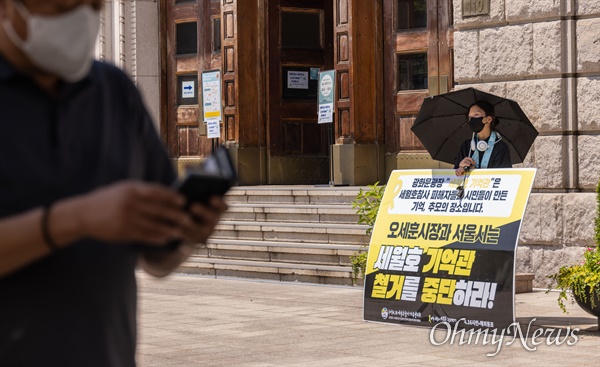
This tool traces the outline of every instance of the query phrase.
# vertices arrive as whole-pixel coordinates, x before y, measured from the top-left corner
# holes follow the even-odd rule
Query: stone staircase
[[[349,256],[358,251],[365,251],[370,238],[365,233],[367,226],[357,224],[358,217],[350,205],[358,193],[359,187],[270,186],[254,186],[250,187],[235,187],[227,195],[227,201],[230,207],[205,247],[197,248],[195,253],[179,267],[178,272],[211,275],[217,277],[236,277],[329,284],[353,285],[352,269]],[[363,284],[360,278],[355,284]]]
[[[351,205],[360,188],[356,187],[274,186],[253,186],[249,187],[234,187],[227,195],[227,201],[230,207],[205,247],[198,247],[192,256],[177,269],[179,273],[210,275],[217,277],[235,277],[341,285],[363,285],[362,279],[353,279],[349,255],[366,250],[370,239],[365,232],[368,226],[356,224],[358,217]],[[516,273],[516,293],[532,292],[533,275]]]

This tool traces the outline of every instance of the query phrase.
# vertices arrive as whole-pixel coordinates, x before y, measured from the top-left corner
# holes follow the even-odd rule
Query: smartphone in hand
[[[223,196],[235,183],[237,176],[229,154],[225,148],[219,147],[204,163],[200,170],[190,170],[184,180],[176,183],[175,186],[176,190],[185,196],[188,201],[188,205],[195,202],[207,204],[211,196]]]
[[[198,202],[200,203],[207,204],[211,196],[224,196],[226,192],[230,189],[232,183],[230,180],[215,176],[191,173],[184,180],[175,186],[177,191],[187,198],[187,205]]]
[[[186,209],[193,203],[198,203],[207,204],[212,196],[224,196],[231,187],[236,183],[237,175],[228,151],[223,147],[219,147],[204,163],[200,169],[189,170],[184,179],[176,181],[172,187],[187,198]],[[181,241],[172,241],[164,246],[157,247],[144,245],[137,245],[136,248],[145,250],[160,251],[168,251],[176,249],[179,245]]]

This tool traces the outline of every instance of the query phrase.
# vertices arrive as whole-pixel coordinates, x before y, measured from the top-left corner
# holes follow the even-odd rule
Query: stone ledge
[[[533,290],[533,281],[536,275],[532,273],[517,273],[515,276],[515,294],[524,293],[531,293]]]

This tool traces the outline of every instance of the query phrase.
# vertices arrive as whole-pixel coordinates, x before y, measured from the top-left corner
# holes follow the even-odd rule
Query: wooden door
[[[300,159],[304,157],[326,157],[328,153],[327,125],[317,125],[317,81],[315,70],[333,69],[333,0],[269,0],[268,17],[268,123],[269,127],[268,146],[270,157],[292,157]]]
[[[453,52],[452,5],[450,0],[384,0],[384,68],[386,72],[385,88],[386,102],[385,108],[386,130],[386,153],[397,153],[401,151],[421,151],[425,148],[410,130],[424,97],[449,92],[453,84]]]
[[[206,138],[205,127],[201,117],[202,111],[199,105],[201,98],[199,86],[202,71],[221,68],[221,41],[220,0],[161,0],[161,7],[164,11],[164,20],[161,24],[162,44],[162,67],[163,81],[161,91],[161,100],[166,101],[167,108],[163,109],[162,124],[163,138],[166,142],[170,156],[174,158],[196,158],[209,156],[212,149],[212,140]],[[184,93],[184,89],[195,93]]]

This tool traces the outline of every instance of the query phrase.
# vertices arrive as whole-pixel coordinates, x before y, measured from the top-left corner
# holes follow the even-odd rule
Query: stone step
[[[352,206],[360,187],[269,186],[233,187],[226,196],[229,208],[206,245],[199,249],[179,268],[179,272],[204,274],[219,277],[237,277],[330,284],[353,285],[350,256],[359,251],[365,251],[370,238],[366,233],[367,225],[357,225],[358,216]]]
[[[292,222],[315,223],[324,223],[357,224],[358,220],[358,216],[355,210],[350,205],[340,204],[333,205],[305,204],[267,204],[263,203],[249,204],[231,203],[228,210],[224,215],[222,220],[227,221],[251,221],[274,222]]]
[[[265,279],[279,281],[288,281],[324,284],[349,285],[353,285],[352,272],[352,267],[332,266],[301,264],[294,264],[279,262],[267,262],[209,258],[191,257],[178,268],[179,273],[210,275],[216,278],[223,277],[234,277],[258,279]],[[362,284],[362,280],[359,280],[357,284]]]
[[[253,241],[220,239],[210,238],[206,246],[196,249],[193,256],[215,258],[220,258],[246,260],[282,262],[288,263],[313,264],[336,266],[351,266],[350,256],[358,252],[362,252],[366,251],[367,247],[356,245],[319,244],[266,241]]]
[[[359,191],[360,187],[325,187],[303,186],[238,186],[231,189],[226,196],[228,203],[276,203],[299,204],[351,204],[355,198]],[[362,189],[368,189],[366,186]]]
[[[349,224],[294,223],[288,222],[253,222],[231,221],[221,221],[217,226],[213,234],[213,238],[248,240],[257,240],[288,242],[302,242],[336,244],[344,244],[361,245],[368,244],[370,238],[366,233],[367,225]]]

